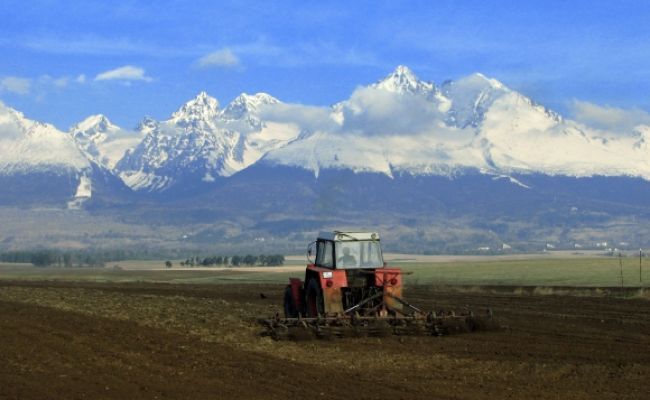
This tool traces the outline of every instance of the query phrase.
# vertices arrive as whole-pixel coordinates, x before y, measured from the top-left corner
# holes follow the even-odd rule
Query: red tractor
[[[284,319],[278,315],[271,319],[260,319],[261,323],[267,327],[267,333],[275,338],[291,337],[298,331],[310,331],[320,337],[333,336],[386,334],[424,334],[439,335],[460,331],[471,331],[486,325],[486,318],[476,318],[472,313],[458,315],[448,312],[426,313],[402,299],[403,271],[399,268],[389,268],[383,260],[378,232],[365,232],[335,231],[322,233],[308,248],[308,262],[304,282],[298,278],[291,278],[284,292]],[[491,313],[488,309],[488,316],[491,321]]]

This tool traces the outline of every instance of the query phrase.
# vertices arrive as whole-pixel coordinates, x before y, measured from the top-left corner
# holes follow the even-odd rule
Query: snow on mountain
[[[219,104],[218,100],[210,96],[205,92],[200,92],[196,97],[185,104],[177,111],[173,113],[168,123],[175,126],[188,129],[197,128],[205,128],[207,123],[208,127],[217,117],[219,113]]]
[[[279,104],[279,100],[265,93],[258,93],[254,95],[250,95],[242,93],[223,109],[219,116],[222,121],[229,123],[234,123],[243,122],[247,124],[247,128],[254,130],[261,130],[263,125],[260,119],[260,113],[263,108],[274,105]]]
[[[90,168],[90,162],[75,145],[71,137],[58,130],[54,126],[27,119],[22,113],[6,106],[0,102],[0,174],[26,173],[48,171],[79,172]]]
[[[253,95],[242,94],[224,109],[220,111],[218,101],[202,91],[198,96],[185,104],[166,121],[158,122],[147,120],[140,124],[139,130],[145,134],[144,139],[137,147],[127,152],[124,158],[116,165],[120,175],[127,185],[137,190],[156,191],[164,190],[179,181],[183,175],[199,176],[203,182],[212,182],[218,177],[227,177],[253,164],[268,151],[286,143],[298,134],[297,128],[290,127],[275,123],[265,124],[259,114],[268,107],[280,104],[278,100],[266,94],[260,93]]]
[[[2,106],[0,110],[0,168],[5,170],[22,165],[58,164],[80,169],[96,163],[112,170],[132,189],[146,191],[163,191],[177,184],[187,183],[194,186],[230,176],[262,160],[266,164],[291,166],[312,171],[317,177],[322,169],[347,169],[357,172],[372,172],[394,177],[400,174],[454,176],[470,171],[493,175],[500,180],[515,174],[534,174],[578,176],[632,176],[650,179],[650,127],[640,124],[631,132],[608,132],[565,119],[498,81],[477,73],[440,85],[420,80],[408,67],[400,66],[382,80],[356,89],[349,98],[330,107],[316,107],[283,103],[266,93],[242,94],[222,109],[216,99],[203,92],[182,106],[165,122],[146,117],[133,132],[123,131],[101,115],[92,116],[73,127],[70,136],[62,135],[53,127],[27,120],[21,114]],[[513,178],[506,181],[517,184]]]
[[[437,88],[433,83],[419,80],[411,70],[407,66],[400,65],[395,70],[382,80],[370,86],[375,88],[401,94],[405,94],[430,96]]]
[[[69,131],[73,139],[79,148],[86,154],[88,158],[105,167],[110,170],[114,168],[119,160],[122,159],[127,150],[136,146],[143,138],[142,131],[130,132],[123,130],[114,124],[104,115],[99,114],[90,116],[72,127]]]
[[[377,89],[402,94],[424,96],[436,104],[440,112],[447,112],[451,104],[450,99],[443,94],[440,89],[433,83],[419,80],[412,70],[405,66],[400,65],[390,74],[382,80],[370,86]]]
[[[650,178],[650,166],[646,144],[650,131],[639,127],[630,135],[599,131],[563,118],[496,80],[477,74],[446,83],[439,89],[432,83],[421,81],[407,68],[401,66],[379,83],[356,89],[351,98],[332,107],[330,117],[337,127],[314,128],[312,133],[279,149],[271,151],[264,157],[265,162],[306,168],[318,175],[319,170],[328,168],[381,173],[391,176],[396,172],[453,176],[466,170],[474,170],[497,176],[516,173],[539,173],[553,175],[586,176],[600,175],[609,176],[626,175]]]

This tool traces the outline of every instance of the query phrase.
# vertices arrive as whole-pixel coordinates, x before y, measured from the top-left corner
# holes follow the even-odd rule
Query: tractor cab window
[[[344,242],[336,242],[335,252],[336,254],[336,264],[337,268],[379,268],[383,266],[383,262],[379,241],[346,241]]]
[[[334,260],[333,253],[334,247],[332,241],[317,241],[317,248],[316,265],[323,267],[330,268],[334,268]]]

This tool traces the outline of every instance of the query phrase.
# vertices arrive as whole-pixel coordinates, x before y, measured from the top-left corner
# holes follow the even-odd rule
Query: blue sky
[[[396,2],[366,1],[345,2],[293,1],[282,2],[210,1],[23,1],[3,0],[0,6],[0,100],[34,119],[50,122],[63,130],[90,114],[103,113],[119,125],[130,129],[146,114],[161,120],[203,89],[225,104],[242,92],[267,92],[284,101],[324,106],[347,98],[358,85],[375,82],[401,63],[410,66],[420,78],[438,83],[479,71],[570,117],[575,111],[575,103],[629,109],[645,115],[650,109],[650,2],[644,1],[410,1]]]

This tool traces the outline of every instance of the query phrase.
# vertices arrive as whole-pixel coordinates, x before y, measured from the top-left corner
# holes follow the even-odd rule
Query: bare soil
[[[282,285],[237,285],[103,284],[52,282],[0,282],[0,399],[173,398],[283,399],[306,398],[350,399],[494,399],[499,398],[528,399],[646,399],[650,380],[650,300],[612,297],[568,296],[461,291],[422,287],[407,288],[408,300],[425,308],[493,308],[501,327],[495,331],[444,337],[394,337],[295,342],[276,342],[260,335],[255,319],[280,310]]]

